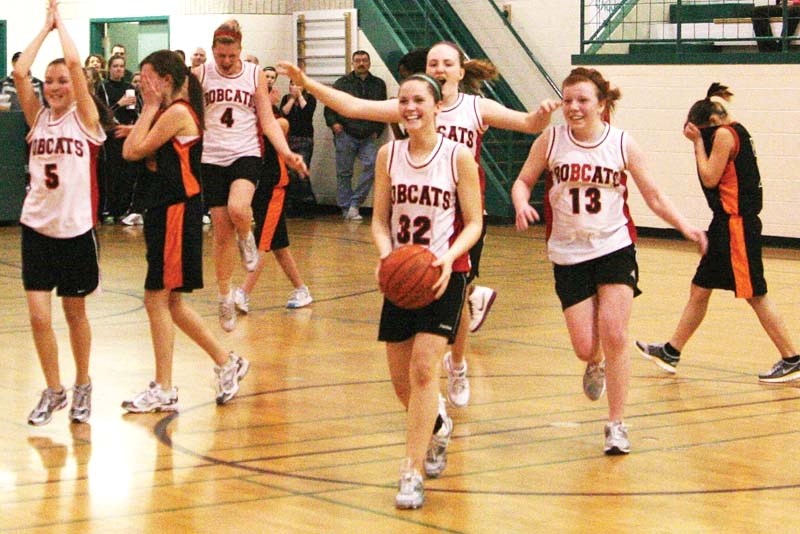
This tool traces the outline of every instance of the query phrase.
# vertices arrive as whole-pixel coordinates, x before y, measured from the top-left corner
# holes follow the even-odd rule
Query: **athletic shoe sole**
[[[664,361],[657,357],[651,355],[644,351],[635,343],[635,346],[638,352],[646,359],[654,363],[663,370],[671,374],[676,374],[676,368]]]

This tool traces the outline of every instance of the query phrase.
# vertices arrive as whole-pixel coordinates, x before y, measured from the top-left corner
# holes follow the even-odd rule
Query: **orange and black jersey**
[[[159,148],[154,155],[145,159],[145,171],[137,187],[137,205],[144,209],[173,204],[195,197],[201,193],[201,175],[202,135],[196,136],[176,136]],[[184,100],[178,100],[169,105],[182,105],[188,109],[199,129],[199,121],[190,104]],[[155,123],[165,110],[162,110],[156,118]]]
[[[763,193],[756,155],[751,136],[745,127],[735,122],[728,125],[717,126],[702,128],[701,132],[707,156],[711,154],[715,134],[719,128],[728,129],[733,135],[735,144],[732,156],[727,163],[719,183],[715,188],[702,187],[709,206],[715,215],[726,215],[754,216],[759,214],[762,208]]]

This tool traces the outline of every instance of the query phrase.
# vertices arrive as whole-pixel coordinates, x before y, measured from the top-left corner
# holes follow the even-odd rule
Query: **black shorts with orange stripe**
[[[692,281],[695,285],[708,289],[722,289],[734,291],[737,298],[749,298],[767,294],[767,285],[764,277],[762,257],[762,224],[758,216],[740,217],[742,216],[715,215],[711,222],[707,231],[708,239],[708,250],[701,260]]]
[[[203,287],[202,270],[202,226],[203,206],[202,197],[198,195],[184,202],[148,209],[144,215],[144,230],[148,268],[145,283],[145,290],[161,290],[166,289],[174,291],[189,292]]]
[[[286,190],[289,180],[285,166],[281,160],[279,169],[265,161],[261,178],[253,196],[251,204],[255,223],[254,234],[259,250],[267,252],[288,247],[289,242],[285,216]]]

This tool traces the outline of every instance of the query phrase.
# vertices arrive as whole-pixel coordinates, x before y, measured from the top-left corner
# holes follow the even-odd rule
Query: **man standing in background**
[[[206,62],[206,54],[205,50],[201,47],[197,47],[194,51],[191,57],[191,67],[194,68],[200,66]]]
[[[17,95],[17,91],[13,77],[10,75],[0,80],[0,94],[6,94],[10,95],[11,111],[21,111],[21,109]],[[43,88],[44,88],[42,80],[32,76],[29,70],[28,75],[30,79],[35,93],[39,100],[44,104],[43,93]],[[12,70],[22,52],[15,52],[12,57]]]
[[[347,118],[337,113],[329,107],[325,107],[324,113],[326,124],[333,130],[336,152],[337,192],[337,203],[345,220],[356,221],[363,220],[358,208],[365,200],[373,184],[375,160],[378,148],[378,140],[385,127],[384,123]],[[387,89],[384,81],[370,73],[370,56],[366,51],[358,50],[353,53],[352,58],[353,70],[336,81],[334,87],[357,97],[372,100],[387,100]],[[357,156],[362,166],[358,187],[352,189],[353,167]]]

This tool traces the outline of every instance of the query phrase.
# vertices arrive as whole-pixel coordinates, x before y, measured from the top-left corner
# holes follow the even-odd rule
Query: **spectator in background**
[[[84,68],[92,68],[96,70],[101,80],[103,80],[106,76],[106,62],[104,57],[98,54],[91,54],[87,56],[84,62]]]
[[[102,79],[97,69],[90,67],[83,67],[84,74],[88,85],[89,90],[92,95],[96,95],[98,86],[102,83]]]
[[[281,100],[280,111],[289,123],[288,143],[291,150],[302,155],[310,170],[314,141],[314,133],[313,118],[317,102],[315,97],[290,80],[289,91]],[[289,174],[290,181],[287,189],[288,197],[287,212],[291,215],[311,216],[311,212],[316,204],[316,200],[309,177],[290,169]]]
[[[378,148],[377,140],[385,128],[385,123],[356,119],[351,119],[339,114],[333,109],[326,106],[324,111],[325,121],[333,132],[336,151],[337,191],[337,203],[345,220],[354,221],[362,220],[359,208],[368,195],[374,180],[375,161]],[[334,88],[363,99],[383,101],[387,99],[386,82],[370,73],[371,62],[369,54],[363,50],[356,50],[352,56],[353,70],[348,74],[339,78],[334,84]],[[363,166],[358,186],[352,190],[353,167],[357,156]]]
[[[175,55],[176,53],[181,59],[182,63],[186,64],[186,55],[184,51],[180,49],[178,49],[174,50]]]
[[[194,68],[206,63],[206,54],[205,50],[201,47],[197,47],[194,51],[191,58],[191,67]]]
[[[131,84],[134,88],[137,101],[136,102],[136,106],[137,114],[140,114],[143,107],[143,101],[141,89],[140,87],[141,83],[141,72],[138,71],[133,73]]]
[[[278,74],[274,66],[266,66],[263,70],[266,78],[268,91],[271,103],[274,106],[278,106],[281,101],[281,96],[280,92],[275,85],[278,75]],[[257,59],[255,64],[258,64]]]
[[[776,0],[775,5],[755,6],[752,13],[752,22],[754,33],[757,37],[773,37],[772,28],[770,22],[770,17],[783,17],[783,11],[782,0]],[[787,27],[784,33],[788,36],[794,36],[800,20],[800,0],[786,0],[787,10]],[[769,39],[760,39],[756,41],[760,52],[776,52],[782,50],[782,42],[778,39],[773,40]]]
[[[13,77],[10,75],[0,80],[0,94],[5,94],[10,95],[11,111],[21,111],[15,83]],[[29,70],[28,76],[34,91],[41,104],[45,103],[43,96],[44,86],[43,82],[37,78],[33,77]],[[12,59],[12,71],[22,53],[18,51],[13,54]]]
[[[111,53],[112,58],[117,55],[122,57],[127,64],[127,56],[126,49],[124,45],[118,43],[112,46]],[[125,68],[122,80],[129,84],[133,76],[132,72],[126,69]],[[110,70],[110,64],[109,67]]]
[[[142,224],[141,215],[130,219],[134,185],[138,174],[139,164],[125,161],[122,157],[122,145],[138,116],[137,101],[134,88],[130,82],[124,80],[125,60],[123,56],[115,55],[108,62],[108,79],[98,88],[98,97],[113,111],[116,124],[105,143],[105,162],[103,166],[103,175],[107,188],[104,222],[111,223],[116,221],[128,224]]]

